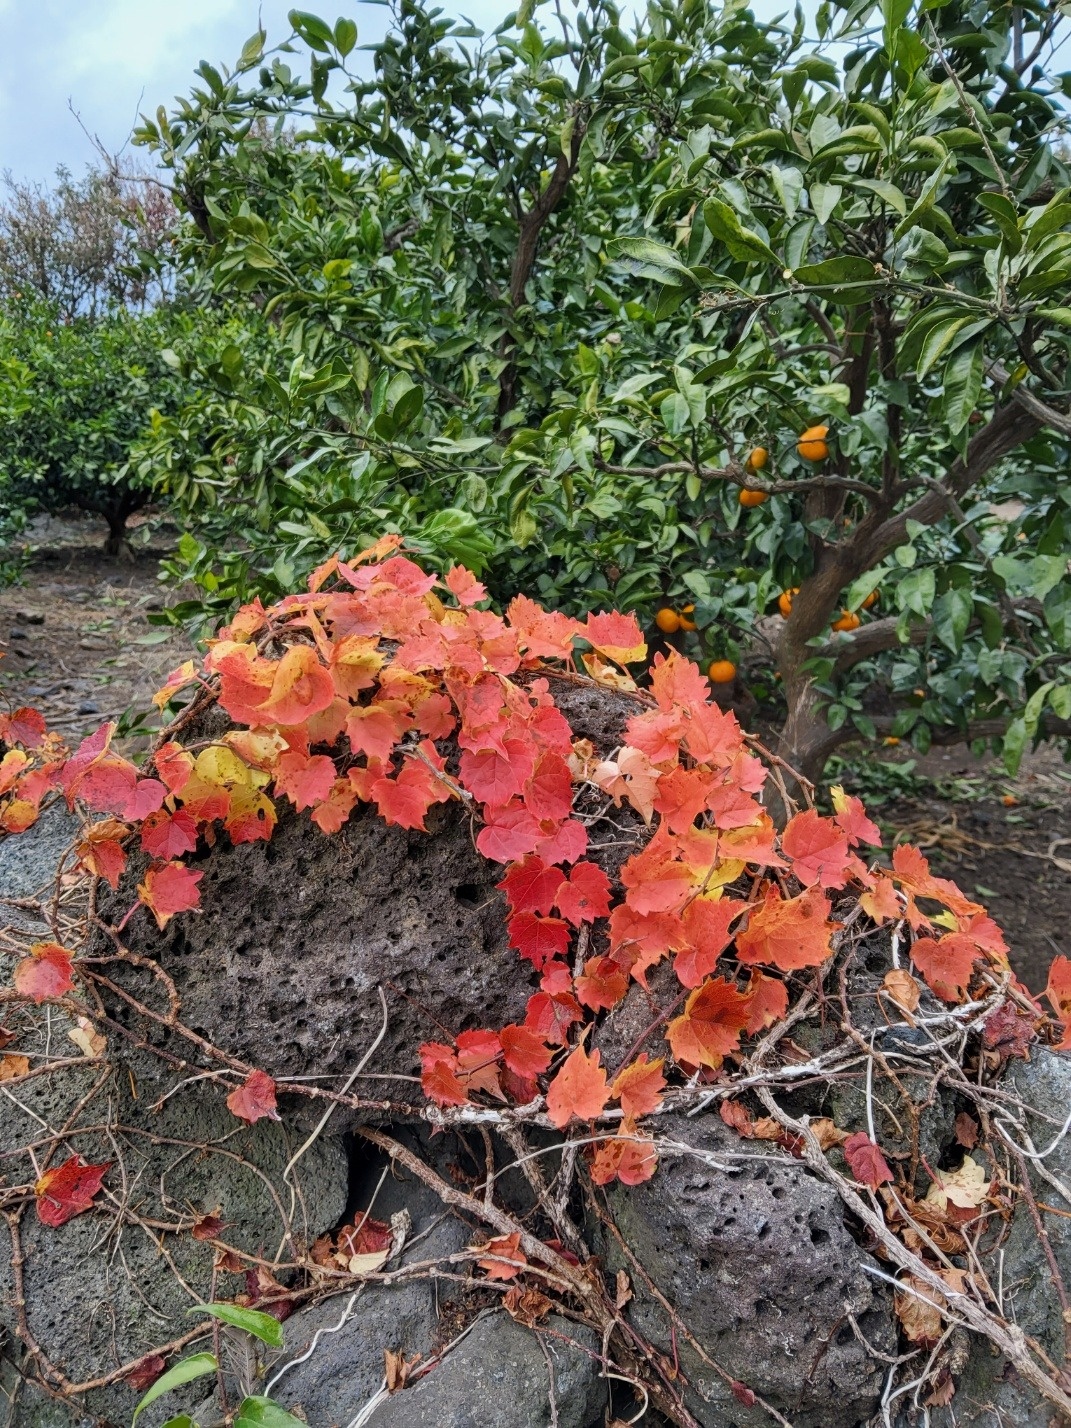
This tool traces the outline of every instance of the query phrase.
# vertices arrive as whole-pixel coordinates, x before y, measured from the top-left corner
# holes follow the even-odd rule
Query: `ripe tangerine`
[[[678,632],[681,627],[681,619],[676,611],[668,607],[662,607],[657,612],[655,618],[655,624],[660,631],[665,634],[672,634]]]
[[[801,435],[797,443],[798,454],[804,459],[813,462],[821,462],[829,456],[829,448],[826,440],[829,430],[828,425],[818,425],[807,428]]]
[[[707,673],[712,683],[719,684],[729,683],[734,680],[737,671],[734,663],[726,659],[713,661],[709,666]]]

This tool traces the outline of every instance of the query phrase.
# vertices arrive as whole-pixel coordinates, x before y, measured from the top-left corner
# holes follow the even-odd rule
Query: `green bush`
[[[23,519],[34,511],[54,512],[71,506],[100,515],[108,524],[107,550],[115,554],[123,542],[127,518],[154,498],[151,473],[131,463],[134,444],[150,429],[154,410],[175,407],[186,395],[183,381],[165,359],[166,350],[177,334],[195,330],[195,318],[167,306],[141,315],[116,308],[103,317],[61,321],[54,309],[38,303],[12,306],[0,317],[0,490],[8,510]]]

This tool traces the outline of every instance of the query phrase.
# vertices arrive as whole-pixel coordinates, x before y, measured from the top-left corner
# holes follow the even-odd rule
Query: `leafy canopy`
[[[160,422],[146,457],[199,524],[175,567],[201,582],[201,611],[222,612],[256,589],[274,595],[338,546],[360,548],[386,525],[438,558],[466,561],[502,603],[517,588],[577,615],[610,600],[649,619],[661,604],[696,606],[682,648],[740,662],[751,696],[786,725],[784,747],[811,775],[848,735],[1002,738],[1011,763],[1033,735],[1071,728],[1068,466],[1071,239],[1062,78],[1048,65],[1063,22],[1055,11],[952,4],[821,5],[813,40],[796,24],[762,25],[741,5],[650,3],[633,23],[606,0],[548,15],[528,4],[489,38],[405,0],[363,79],[353,64],[357,26],[292,11],[293,33],[273,49],[258,31],[232,73],[202,64],[198,88],[139,133],[170,171],[186,215],[182,260],[204,292],[246,303],[253,340],[188,364],[201,389],[176,420]],[[797,450],[799,433],[818,425],[827,437]],[[786,618],[776,599],[799,586]]]

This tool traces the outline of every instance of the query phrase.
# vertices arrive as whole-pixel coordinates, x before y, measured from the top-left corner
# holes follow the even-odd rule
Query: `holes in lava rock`
[[[473,909],[478,908],[480,904],[480,889],[476,884],[466,883],[455,887],[453,891],[455,899],[463,906]]]

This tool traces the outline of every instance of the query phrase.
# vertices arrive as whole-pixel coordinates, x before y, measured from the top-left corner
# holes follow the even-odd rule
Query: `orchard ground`
[[[969,894],[984,902],[1007,936],[1014,967],[1034,992],[1042,991],[1052,956],[1071,953],[1071,767],[1051,745],[1026,755],[1016,778],[1009,778],[998,760],[974,757],[965,745],[935,750],[922,758],[904,746],[882,749],[875,764],[873,748],[852,749],[837,775],[851,792],[861,793],[885,833],[887,847],[897,838],[917,844],[932,859],[935,873],[952,878]],[[153,728],[151,697],[171,669],[193,652],[184,635],[150,624],[148,616],[174,596],[157,579],[158,562],[174,538],[174,530],[152,514],[131,521],[132,554],[122,559],[103,555],[104,523],[72,512],[68,517],[42,519],[27,532],[32,552],[21,583],[0,589],[0,692],[15,705],[33,704],[72,745],[108,718],[128,725],[140,712]]]

